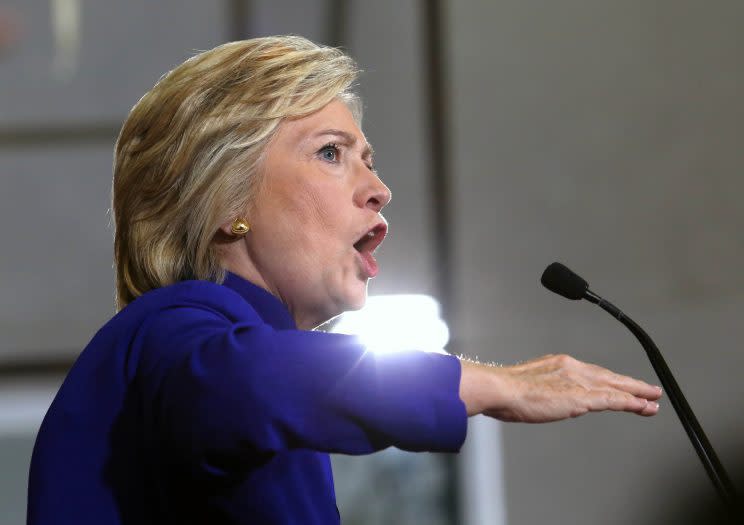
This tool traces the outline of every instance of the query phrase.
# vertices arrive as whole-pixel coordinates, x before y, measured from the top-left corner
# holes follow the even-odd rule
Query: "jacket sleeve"
[[[456,357],[423,352],[411,352],[383,355],[367,352],[354,336],[295,330],[276,330],[258,319],[234,322],[212,310],[192,305],[168,309],[155,314],[144,329],[138,378],[155,432],[177,453],[202,463],[213,458],[229,459],[254,457],[289,449],[300,449],[349,454],[366,454],[392,445],[410,451],[458,451],[464,441],[467,422],[465,407],[459,397],[460,363]]]

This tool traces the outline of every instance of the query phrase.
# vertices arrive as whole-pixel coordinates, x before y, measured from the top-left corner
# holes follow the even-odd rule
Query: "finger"
[[[659,404],[654,401],[652,401],[642,398],[636,398],[640,402],[637,406],[641,407],[640,410],[632,409],[626,411],[638,414],[647,417],[655,415],[658,413],[659,408]]]
[[[631,412],[648,417],[658,414],[659,404],[655,402],[641,397],[637,397],[621,391],[610,391],[605,394],[608,404],[608,410]]]
[[[662,393],[661,387],[649,384],[645,382],[628,376],[612,373],[611,385],[616,388],[620,389],[635,396],[651,400],[657,400],[661,397]]]
[[[649,401],[647,405],[639,414],[643,416],[649,417],[657,414],[660,406],[657,402],[653,401]]]
[[[613,372],[612,371],[596,365],[588,365],[588,371],[594,379],[600,382],[605,382],[608,386],[625,391],[635,396],[651,400],[656,400],[660,398],[663,390],[659,387],[634,378]]]
[[[634,396],[626,392],[619,390],[599,390],[593,392],[589,399],[589,411],[602,411],[607,410],[631,412],[641,414],[645,411],[649,411],[648,406],[650,402],[648,400]]]

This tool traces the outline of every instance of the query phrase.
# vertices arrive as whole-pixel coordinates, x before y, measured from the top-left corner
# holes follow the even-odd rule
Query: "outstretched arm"
[[[484,414],[504,421],[538,423],[554,421],[583,415],[588,412],[610,410],[631,412],[650,417],[657,413],[659,406],[656,402],[661,396],[661,389],[630,377],[621,375],[601,367],[583,362],[566,355],[548,355],[521,364],[501,367],[461,360],[462,371],[460,386],[460,396],[466,407],[468,415]]]

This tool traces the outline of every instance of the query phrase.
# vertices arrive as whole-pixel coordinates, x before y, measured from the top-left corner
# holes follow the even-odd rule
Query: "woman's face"
[[[377,264],[371,252],[382,242],[388,226],[379,211],[390,201],[390,192],[372,169],[372,150],[344,102],[337,100],[306,117],[284,121],[267,147],[260,171],[262,183],[248,218],[252,228],[239,245],[247,257],[239,257],[240,268],[228,268],[270,291],[288,306],[299,327],[305,329],[314,327],[346,310],[361,308],[366,300],[367,281],[377,274]]]

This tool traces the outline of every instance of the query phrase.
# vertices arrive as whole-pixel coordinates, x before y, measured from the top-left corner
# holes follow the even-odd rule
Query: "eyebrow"
[[[346,131],[338,129],[325,129],[313,135],[314,137],[329,136],[334,136],[343,138],[345,142],[349,144],[353,147],[358,141],[354,135]],[[367,142],[362,152],[362,158],[371,160],[374,156],[374,150],[371,145]]]

